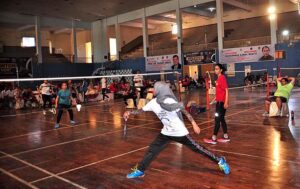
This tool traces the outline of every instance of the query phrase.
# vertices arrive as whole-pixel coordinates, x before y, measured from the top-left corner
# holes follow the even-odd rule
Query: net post
[[[270,85],[269,78],[269,74],[267,74],[267,80],[266,78],[267,86],[267,93],[266,97],[268,98],[270,94]]]
[[[179,74],[180,73],[176,72],[176,78],[178,87],[178,91],[179,101],[181,102],[182,99],[181,98],[180,83],[179,78]]]
[[[209,79],[207,78],[205,79],[206,91],[206,109],[209,110],[210,109],[209,94],[209,86],[210,88]]]

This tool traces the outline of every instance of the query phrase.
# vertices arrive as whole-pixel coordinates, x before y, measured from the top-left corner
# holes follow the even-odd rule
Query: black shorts
[[[280,98],[282,103],[286,103],[287,101],[288,100],[284,97],[278,96],[272,96],[267,99],[266,100],[270,102],[276,102],[276,98]]]

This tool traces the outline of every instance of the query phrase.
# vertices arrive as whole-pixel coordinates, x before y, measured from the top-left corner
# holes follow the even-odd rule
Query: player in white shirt
[[[127,178],[133,178],[142,177],[145,175],[144,172],[157,155],[164,149],[169,142],[174,141],[185,145],[192,150],[200,154],[204,155],[214,162],[218,164],[221,170],[226,174],[230,174],[230,169],[224,157],[219,157],[214,154],[210,151],[196,142],[191,138],[183,120],[182,113],[191,121],[195,133],[200,134],[200,128],[189,113],[185,109],[182,103],[178,103],[176,98],[169,86],[169,85],[163,82],[157,82],[154,86],[154,94],[156,97],[150,101],[147,105],[142,108],[142,110],[126,111],[124,114],[124,119],[127,120],[131,114],[138,114],[144,111],[153,111],[161,121],[163,125],[161,132],[153,142],[150,146],[143,159],[133,171],[133,172],[127,175]]]
[[[46,115],[46,107],[48,101],[48,105],[50,109],[48,110],[53,113],[55,112],[53,111],[52,107],[51,90],[51,85],[47,80],[43,80],[45,81],[40,85],[39,89],[41,94],[42,94],[43,106],[43,114]]]
[[[194,82],[197,84],[198,84],[198,81],[199,77],[197,72],[196,71],[193,77]]]
[[[140,71],[136,71],[138,72],[134,75],[134,86],[136,89],[140,94],[139,98],[143,98],[143,96],[145,89],[143,85],[143,75],[140,75]]]
[[[109,99],[109,97],[110,96],[106,95],[107,85],[105,77],[104,76],[101,80],[101,84],[102,92],[103,100],[100,102],[104,102],[105,98],[105,97]]]

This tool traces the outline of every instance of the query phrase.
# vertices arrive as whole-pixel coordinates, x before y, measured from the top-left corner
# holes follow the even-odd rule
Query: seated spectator
[[[254,76],[250,74],[252,73],[248,72],[246,77],[244,78],[244,82],[246,86],[251,85],[252,85],[254,80]]]
[[[25,107],[29,108],[32,107],[33,98],[33,94],[31,89],[30,88],[28,89],[24,89],[22,93],[22,99],[23,97]]]
[[[91,96],[92,94],[92,96],[97,95],[98,97],[98,90],[94,88],[93,83],[90,83],[88,87],[87,91],[85,95],[87,96]]]
[[[111,92],[115,94],[118,92],[117,85],[117,81],[115,80],[110,84],[109,88],[110,92]]]
[[[126,89],[126,82],[120,82],[119,87],[120,92],[121,91],[125,91]]]
[[[123,97],[125,105],[128,106],[127,100],[129,99],[133,99],[134,105],[136,107],[137,107],[137,103],[136,102],[137,96],[135,88],[130,85],[130,83],[127,83],[126,85],[126,89],[123,94]]]
[[[295,83],[295,78],[291,77],[285,77],[281,78],[277,78],[277,89],[274,95],[267,99],[266,98],[265,105],[265,114],[264,112],[263,116],[268,116],[271,102],[276,102],[277,106],[279,111],[278,111],[277,115],[280,115],[281,113],[282,103],[287,103]]]
[[[189,76],[187,74],[182,81],[182,86],[188,89],[189,89],[190,84],[191,86],[191,81]]]
[[[18,109],[22,109],[24,106],[24,101],[22,97],[22,92],[21,88],[17,87],[14,91],[13,93],[14,95],[15,103],[15,107],[16,111]]]

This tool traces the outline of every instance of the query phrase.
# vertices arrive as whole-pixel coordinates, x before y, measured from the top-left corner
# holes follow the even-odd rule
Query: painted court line
[[[84,168],[89,166],[94,165],[101,162],[116,158],[132,153],[146,148],[149,146],[145,146],[145,147],[135,150],[119,155],[108,158],[101,160],[88,164],[75,168],[65,171],[59,173],[56,175],[60,175],[68,173],[79,169]],[[30,183],[35,183],[46,179],[51,178],[51,176],[50,176],[35,180],[37,181],[33,181]],[[249,109],[241,111],[228,115],[229,116],[235,115],[246,111],[247,111],[251,110]],[[171,173],[167,172],[157,169],[155,169],[155,170],[166,173],[170,174]],[[208,122],[212,122],[213,120],[205,122],[198,124],[200,125],[204,124]],[[153,128],[144,127],[147,129],[153,129],[157,130],[159,129]],[[213,127],[211,126],[201,129],[204,130],[208,128],[209,128]],[[254,109],[258,107],[254,107],[250,109]],[[139,138],[137,137],[130,137],[133,138]]]
[[[1,168],[0,167],[0,171],[4,174],[23,184],[33,189],[37,189],[39,188],[30,183],[26,181],[11,173]]]
[[[34,114],[41,113],[42,115],[42,110],[40,110],[38,111],[29,112],[23,113],[11,114],[1,115],[0,118],[11,117],[21,116],[25,115]],[[90,107],[99,107],[103,106],[108,105],[120,104],[122,102],[114,102],[112,101],[111,103],[105,104],[88,105],[82,106],[82,110],[83,109]],[[76,110],[76,108],[74,107],[71,109]]]
[[[88,164],[82,166],[67,170],[68,171],[64,171],[57,174],[57,175],[61,175],[80,169],[94,165],[99,163],[113,159],[117,159],[116,158],[124,156],[138,151],[148,148],[148,146],[147,146],[134,150],[124,153],[114,156],[104,159]],[[47,176],[49,177],[45,177],[31,182],[32,184],[52,177],[54,176]]]
[[[16,153],[12,154],[14,155],[18,155],[35,151],[44,149],[53,147],[58,146],[75,142],[81,141],[87,139],[98,137],[98,136],[110,134],[122,131],[124,129],[120,129],[122,130],[113,131],[105,133],[103,133],[87,137],[86,137],[79,139],[68,141],[56,144],[46,146],[29,150]],[[225,117],[227,117],[232,116],[240,113],[248,111],[252,109],[258,108],[259,107],[254,107],[249,109],[248,109],[231,114]],[[152,124],[154,123],[149,123],[138,126],[137,126],[129,128],[127,129],[132,129],[136,128],[143,127],[146,125]],[[207,123],[214,121],[212,120],[204,122],[202,122],[201,125]],[[1,156],[0,159],[5,158],[5,156]],[[206,127],[205,129],[201,129],[203,130],[207,129]],[[192,126],[188,127],[189,128]]]
[[[256,124],[250,123],[243,123],[228,121],[228,124],[235,125],[245,125],[250,127],[248,128],[255,127],[270,128],[278,128],[285,129],[289,129],[289,128],[285,126],[281,126],[277,125],[278,126],[274,125],[266,125],[260,124],[254,123]]]
[[[269,161],[273,161],[271,162],[277,161],[275,160],[274,159],[262,156],[252,155],[243,153],[235,152],[226,151],[224,150],[210,149],[211,151],[215,151],[225,153],[237,155],[241,156],[245,156],[250,157],[262,159]],[[287,162],[295,164],[299,164],[300,166],[300,162],[292,161],[290,160],[280,159],[280,161]]]
[[[34,135],[38,134],[45,133],[53,131],[58,131],[63,129],[67,129],[80,126],[90,124],[90,122],[88,123],[83,123],[72,126],[66,127],[61,127],[57,129],[52,129],[41,131],[36,131],[25,134],[17,135],[4,138],[0,138],[0,141],[7,140],[7,139],[11,139],[25,136]]]
[[[0,138],[0,141],[3,141],[4,140],[16,138],[26,136],[39,134],[53,131],[58,131],[63,129],[67,129],[76,127],[89,124],[92,122],[103,123],[107,123],[112,124],[111,122],[103,121],[90,121],[86,123],[76,124],[74,126],[68,125],[69,126],[67,127],[61,127],[57,129],[52,129],[41,131],[36,131],[25,134],[18,135],[2,138]],[[59,124],[62,125],[66,125],[68,124]]]
[[[27,165],[40,171],[46,174],[51,175],[51,176],[63,181],[72,185],[78,188],[83,189],[88,189],[85,187],[80,185],[69,180],[59,176],[53,173],[41,168],[30,163],[26,161],[20,159],[14,156],[1,151],[0,152],[1,153],[5,155],[22,163]]]
[[[13,155],[19,155],[31,152],[40,150],[49,148],[63,145],[76,142],[81,141],[88,139],[99,137],[99,136],[111,134],[120,132],[121,130],[123,133],[123,127],[122,129],[114,131],[112,131],[108,132],[95,135],[82,138],[74,140],[64,142],[55,144],[42,147],[33,149],[20,152],[12,154]],[[144,127],[146,125],[151,124],[153,123],[149,123],[145,124],[137,126],[136,126],[126,129],[129,130],[137,128]],[[3,156],[1,157],[0,158],[0,159],[4,158],[7,156]]]

